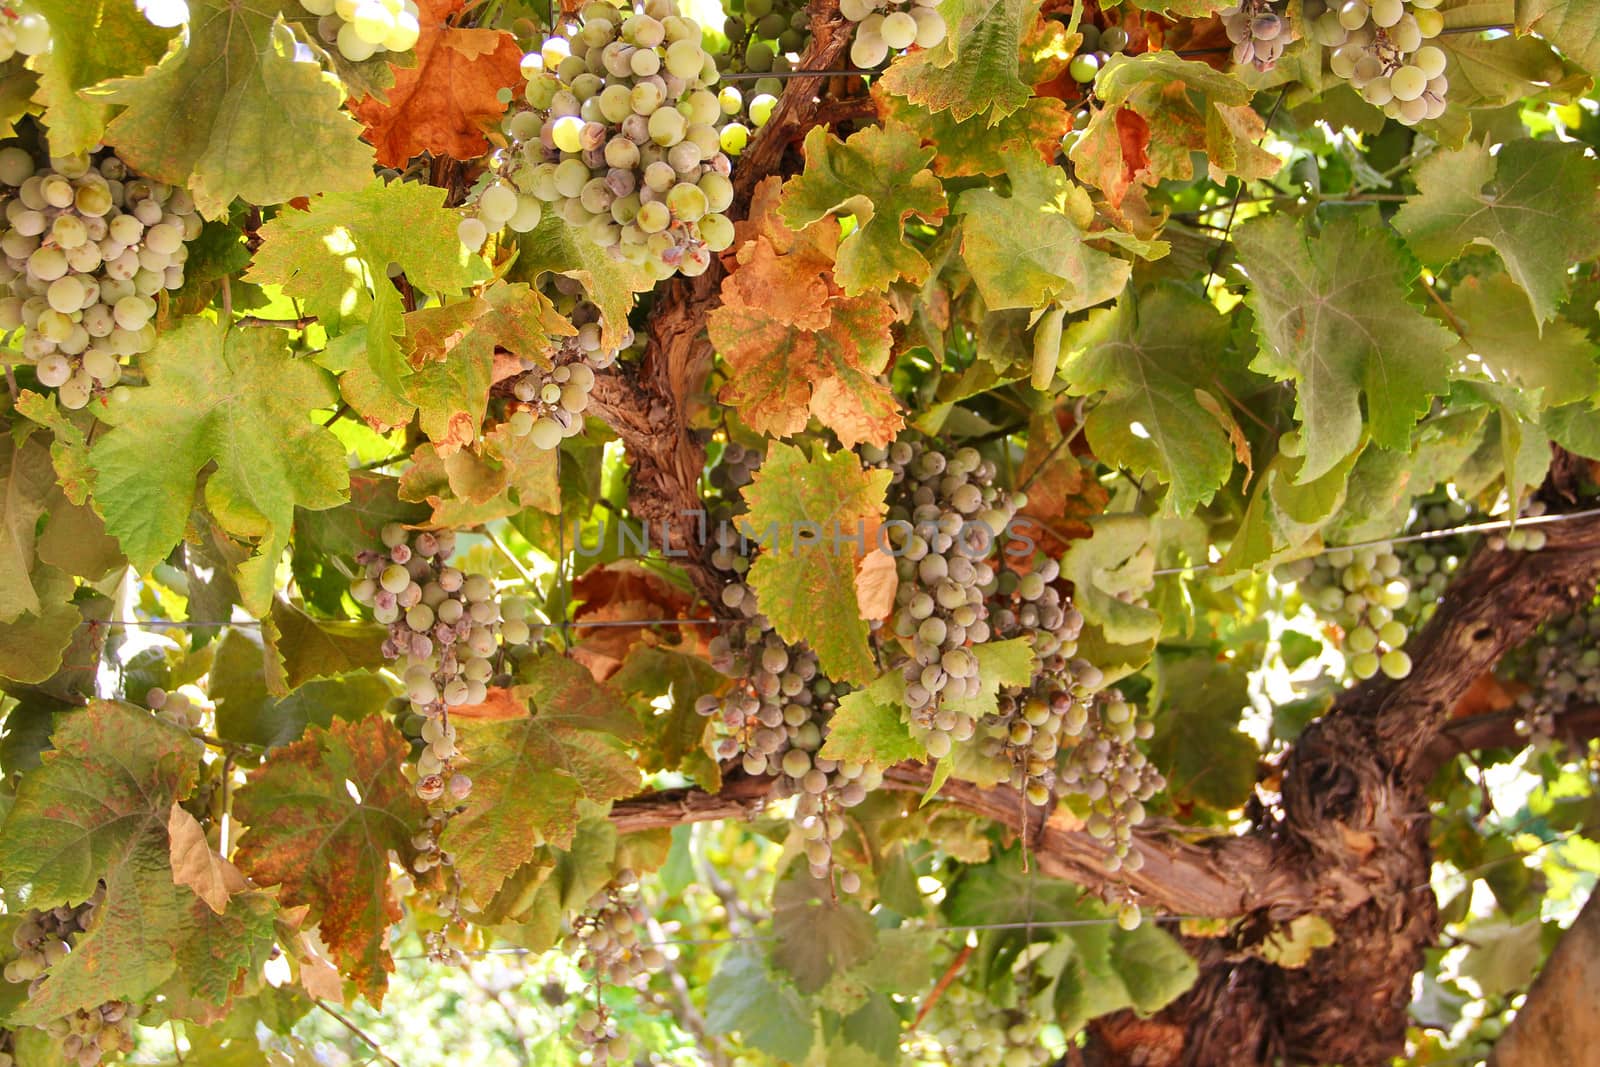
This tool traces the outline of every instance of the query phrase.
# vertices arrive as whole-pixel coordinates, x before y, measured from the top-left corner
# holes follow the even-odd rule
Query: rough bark
[[[1564,935],[1528,995],[1526,1002],[1493,1050],[1488,1067],[1540,1067],[1593,1064],[1600,1059],[1600,1014],[1594,1010],[1596,990],[1600,988],[1600,894],[1593,894],[1578,917]]]

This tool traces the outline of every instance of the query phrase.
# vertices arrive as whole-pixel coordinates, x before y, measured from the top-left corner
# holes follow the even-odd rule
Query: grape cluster
[[[717,94],[708,88],[720,78],[715,61],[702,47],[700,27],[693,20],[674,13],[670,0],[646,0],[628,11],[598,0],[583,7],[577,24],[546,40],[540,52],[525,58],[527,108],[505,121],[511,144],[497,160],[497,172],[516,192],[555,206],[566,222],[617,257],[642,266],[659,280],[678,272],[694,277],[709,268],[711,255],[733,243],[733,225],[723,212],[732,204],[731,161],[722,146],[719,128],[726,114]]]
[[[1343,632],[1343,647],[1349,655],[1348,666],[1355,678],[1365,680],[1381,672],[1394,680],[1408,676],[1412,668],[1411,658],[1402,648],[1410,633],[1405,620],[1396,616],[1411,600],[1411,586],[1403,576],[1404,562],[1391,545],[1338,549],[1284,565],[1278,572],[1280,580],[1298,583],[1303,600],[1320,616],[1336,624]]]
[[[1059,790],[1084,796],[1091,803],[1085,829],[1113,849],[1105,864],[1112,871],[1142,867],[1142,855],[1132,850],[1132,831],[1145,819],[1145,803],[1165,785],[1164,779],[1133,740],[1151,737],[1151,723],[1138,719],[1137,710],[1118,689],[1106,689],[1095,698],[1095,705],[1058,774]],[[1077,682],[1087,690],[1099,684],[1099,669],[1080,662],[1077,672]],[[1126,924],[1131,918],[1126,909],[1118,917]],[[1138,908],[1132,908],[1131,921],[1137,926]]]
[[[1314,38],[1332,51],[1329,62],[1334,74],[1349,81],[1368,102],[1383,109],[1388,116],[1406,125],[1440,117],[1445,112],[1448,81],[1444,73],[1448,59],[1442,49],[1424,42],[1438,36],[1444,27],[1444,16],[1437,10],[1443,0],[1336,0],[1332,3],[1306,4]]]
[[[382,52],[404,53],[414,48],[420,36],[419,7],[413,0],[300,0],[301,6],[312,15],[319,16],[318,34],[351,62],[363,62]]]
[[[971,647],[991,640],[985,591],[998,577],[989,560],[1024,498],[995,486],[995,465],[968,446],[947,455],[931,443],[909,437],[885,449],[867,445],[861,450],[864,463],[892,471],[889,508],[884,530],[900,574],[895,609],[888,626],[900,643],[892,655],[893,668],[901,671],[906,682],[905,699],[913,724],[926,732],[927,751],[936,758],[949,754],[952,743],[970,740],[978,723],[968,714],[946,705],[945,698],[968,698],[979,693],[978,661]]]
[[[455,548],[454,532],[412,532],[398,524],[389,524],[380,532],[385,551],[365,550],[356,557],[364,571],[351,587],[351,598],[372,608],[375,618],[390,628],[382,650],[386,658],[397,661],[413,711],[425,718],[419,733],[426,746],[418,757],[417,795],[432,803],[448,792],[455,801],[467,797],[472,783],[467,775],[455,770],[456,730],[449,720],[449,708],[484,702],[501,640],[510,645],[524,644],[532,637],[524,605],[508,603],[504,615],[493,582],[483,574],[468,575],[446,563]]]
[[[640,935],[646,928],[646,916],[637,899],[637,875],[630,869],[623,869],[589,901],[587,909],[571,922],[571,935],[580,951],[578,966],[592,975],[596,990],[595,1007],[582,1012],[575,1022],[574,1037],[589,1050],[591,1064],[602,1065],[612,1060],[627,1060],[629,1043],[616,1030],[597,993],[603,984],[643,988],[651,974],[664,967],[667,959],[657,946],[641,943]]]
[[[156,295],[183,285],[188,242],[199,235],[203,223],[188,191],[136,177],[116,155],[55,157],[42,169],[25,149],[14,145],[0,150],[0,201],[5,212],[0,231],[0,286],[10,294],[0,298],[0,332],[27,327],[21,354],[34,363],[40,384],[57,390],[62,405],[75,410],[86,406],[97,388],[112,387],[123,373],[120,358],[144,352],[155,344]]]
[[[1595,598],[1565,617],[1553,619],[1540,628],[1528,642],[1509,657],[1516,677],[1528,684],[1528,689],[1517,696],[1516,705],[1521,717],[1515,726],[1519,735],[1547,743],[1555,734],[1555,717],[1577,702],[1594,703],[1600,700],[1600,598]]]
[[[12,0],[0,8],[0,63],[18,54],[26,56],[39,55],[49,50],[51,42],[50,30],[46,19],[25,0]]]
[[[841,0],[838,11],[857,26],[850,51],[851,62],[861,68],[873,68],[884,62],[891,52],[899,52],[912,47],[930,48],[945,40],[948,28],[937,8],[938,0]]]
[[[711,486],[730,502],[740,500],[741,491],[753,481],[755,474],[759,469],[764,456],[760,449],[747,446],[730,438],[724,445],[717,464],[710,469],[708,476]],[[723,569],[733,569],[731,564]]]
[[[729,733],[718,750],[725,759],[740,754],[745,773],[776,778],[775,794],[796,797],[795,820],[813,877],[828,878],[832,869],[832,845],[846,829],[841,810],[855,806],[882,783],[882,770],[872,765],[841,762],[818,755],[843,689],[820,672],[817,656],[808,646],[786,644],[758,611],[756,594],[740,581],[725,586],[723,605],[740,613],[746,621],[711,639],[710,655],[713,666],[736,681],[724,695],[706,694],[694,705],[699,714],[718,717]],[[744,560],[733,551],[738,536],[724,526],[711,559],[714,566],[739,574]],[[859,889],[859,877],[848,870],[841,875],[841,888],[848,893]]]
[[[723,28],[730,47],[716,58],[720,70],[763,74],[787,72],[811,39],[809,18],[804,0],[732,0],[726,7],[727,15]],[[754,91],[758,94],[779,95],[783,86],[778,78],[760,78],[755,81]]]
[[[1473,538],[1464,533],[1401,542],[1394,547],[1402,562],[1401,572],[1410,587],[1410,599],[1396,614],[1412,630],[1418,629],[1432,617],[1451,579],[1471,550]],[[1431,501],[1419,501],[1405,532],[1410,535],[1448,530],[1468,523],[1474,513],[1469,506],[1458,500],[1443,498]]]
[[[1078,28],[1082,38],[1077,51],[1069,63],[1068,72],[1075,82],[1086,85],[1093,82],[1101,69],[1112,56],[1123,52],[1130,43],[1129,33],[1120,26],[1113,25],[1103,29],[1092,23],[1084,23]]]
[[[596,372],[610,367],[633,340],[632,330],[625,330],[621,344],[611,348],[602,344],[603,331],[599,309],[591,302],[566,293],[564,302],[572,306],[566,310],[577,329],[576,335],[560,339],[556,350],[547,363],[524,359],[522,372],[503,385],[516,400],[508,419],[511,434],[519,437],[528,436],[538,448],[549,450],[558,447],[562,439],[581,433]]]
[[[1547,533],[1538,526],[1518,526],[1507,531],[1490,534],[1485,542],[1492,551],[1540,551],[1547,542]],[[1546,513],[1548,507],[1541,501],[1529,501],[1520,509],[1519,518],[1524,518],[1540,516]]]
[[[1289,18],[1274,9],[1273,0],[1242,0],[1222,9],[1220,13],[1227,36],[1234,46],[1232,56],[1237,64],[1251,64],[1257,71],[1266,72],[1272,70],[1292,37]]]
[[[202,720],[202,708],[191,695],[181,690],[170,692],[160,687],[153,687],[146,693],[145,704],[162,718],[184,729],[194,729],[200,727]]]
[[[941,997],[929,1028],[939,1047],[938,1055],[953,1067],[1043,1067],[1053,1061],[1053,1056],[1043,1041],[1044,1013],[1029,1010],[1026,1004],[1009,1008],[995,1002],[993,997],[964,980],[950,985]]]
[[[102,884],[86,903],[25,912],[12,934],[12,944],[18,955],[5,964],[2,976],[10,983],[30,982],[30,996],[44,979],[49,968],[71,953],[75,939],[89,928],[105,894]],[[65,1017],[53,1020],[44,1028],[57,1042],[66,1060],[82,1067],[93,1067],[104,1058],[133,1049],[132,1027],[135,1015],[130,1005],[122,1001],[111,1001],[92,1009],[80,1009]]]

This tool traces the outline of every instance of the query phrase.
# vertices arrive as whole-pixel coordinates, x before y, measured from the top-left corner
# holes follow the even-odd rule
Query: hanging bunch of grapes
[[[1362,681],[1380,673],[1395,679],[1407,677],[1412,669],[1411,657],[1401,649],[1411,633],[1405,620],[1396,616],[1411,600],[1411,588],[1403,573],[1406,566],[1391,544],[1339,549],[1284,565],[1277,570],[1278,580],[1298,584],[1302,599],[1316,614],[1339,627],[1350,673]]]
[[[364,570],[351,587],[351,598],[372,608],[374,617],[391,630],[383,648],[385,657],[396,662],[414,712],[424,718],[419,733],[426,746],[418,757],[417,795],[432,803],[448,792],[455,801],[467,797],[472,780],[454,767],[458,755],[456,730],[449,718],[450,708],[484,702],[502,638],[509,645],[525,644],[532,634],[521,608],[505,618],[493,582],[484,574],[467,574],[447,563],[456,545],[453,531],[410,531],[398,524],[387,525],[380,531],[384,549],[363,551],[356,559]]]
[[[604,344],[600,309],[581,295],[581,287],[569,278],[558,277],[555,283],[557,309],[567,316],[577,329],[576,335],[559,339],[555,350],[546,361],[523,359],[521,372],[496,387],[513,398],[507,423],[513,436],[528,437],[537,447],[547,450],[557,448],[562,440],[581,433],[596,373],[613,366],[622,351],[634,342],[632,330],[624,326],[621,338],[610,346]]]
[[[794,817],[813,877],[826,878],[832,873],[832,847],[846,829],[842,811],[860,804],[883,781],[880,767],[839,761],[819,755],[844,688],[821,673],[817,655],[806,645],[791,645],[781,639],[758,609],[756,593],[736,577],[724,589],[723,604],[746,622],[730,626],[710,642],[711,664],[735,681],[727,694],[701,696],[694,707],[699,714],[717,717],[727,734],[718,753],[725,758],[740,756],[745,773],[775,778],[778,797],[796,797]],[[737,534],[723,525],[712,564],[733,575],[743,574]],[[841,888],[850,893],[859,887],[859,876],[847,871],[841,877]]]
[[[841,14],[856,25],[850,52],[851,61],[858,67],[873,68],[883,63],[889,55],[916,46],[929,49],[943,41],[949,29],[937,8],[937,0],[842,0],[839,6]]]
[[[1237,64],[1250,64],[1258,71],[1264,72],[1273,70],[1292,36],[1289,19],[1274,5],[1273,0],[1243,0],[1222,9],[1220,13],[1225,31],[1233,46],[1232,57]]]
[[[137,177],[110,151],[88,156],[54,157],[44,167],[24,148],[14,145],[0,149],[0,196],[4,217],[0,227],[0,284],[11,295],[0,297],[0,331],[25,330],[20,352],[33,364],[40,384],[57,390],[62,406],[76,410],[117,383],[123,373],[121,360],[149,350],[156,341],[157,294],[182,287],[189,242],[199,235],[203,223],[188,191]]]
[[[968,446],[947,454],[932,442],[908,437],[885,449],[868,446],[861,450],[864,463],[893,472],[885,530],[900,572],[895,609],[888,625],[890,663],[905,678],[905,700],[913,724],[924,732],[928,753],[936,758],[948,755],[953,744],[973,738],[977,721],[953,702],[972,697],[979,692],[978,660],[972,649],[992,639],[985,591],[996,587],[997,574],[991,560],[1024,497],[997,487],[995,465]]]
[[[300,0],[301,6],[308,12],[319,17],[318,32],[324,41],[337,48],[341,55],[351,62],[362,62],[384,52],[403,53],[414,48],[420,36],[419,8],[413,0]]]
[[[1442,0],[1338,0],[1330,3],[1308,0],[1306,11],[1315,40],[1332,50],[1328,63],[1336,75],[1349,81],[1368,102],[1383,109],[1386,115],[1406,125],[1440,117],[1445,111],[1448,82],[1444,72],[1448,61],[1442,49],[1426,43],[1444,30],[1444,17],[1438,9]]]
[[[0,7],[0,63],[17,55],[28,56],[40,55],[48,51],[51,45],[50,29],[47,20],[26,0],[11,0]]]
[[[78,938],[90,928],[105,894],[103,883],[89,900],[77,906],[65,905],[43,910],[31,909],[23,913],[11,936],[16,955],[4,964],[4,980],[13,983],[28,983],[30,997],[47,977],[50,968],[70,955]],[[92,1067],[106,1059],[133,1050],[133,1026],[137,1013],[126,1001],[114,1000],[90,1009],[78,1009],[69,1015],[51,1021],[44,1029],[55,1041],[65,1061],[83,1067]]]
[[[525,224],[533,212],[523,206],[523,197],[535,197],[614,256],[642,266],[656,278],[704,273],[713,254],[731,245],[734,228],[724,212],[732,204],[731,162],[721,145],[722,102],[710,88],[719,78],[716,62],[703,48],[699,24],[675,13],[670,0],[646,0],[632,9],[594,1],[582,8],[578,21],[545,41],[540,53],[526,57],[528,108],[506,120],[512,143],[496,159],[497,180],[479,197],[478,212],[485,233],[497,228],[506,209],[517,206],[503,221]],[[463,240],[471,248],[479,232],[464,227]],[[486,217],[484,201],[492,195],[500,204]]]
[[[638,877],[631,869],[623,869],[589,901],[587,909],[571,922],[571,939],[578,946],[578,967],[594,977],[595,1006],[581,1013],[575,1023],[574,1038],[586,1049],[594,1066],[627,1059],[630,1044],[617,1030],[598,993],[603,985],[643,988],[652,974],[665,966],[666,959],[660,948],[642,940],[648,919],[638,900]]]
[[[1122,53],[1130,45],[1129,33],[1119,25],[1108,26],[1103,29],[1092,23],[1085,22],[1079,26],[1080,40],[1077,50],[1069,64],[1068,72],[1075,82],[1086,85],[1095,81],[1100,71],[1112,56]]]

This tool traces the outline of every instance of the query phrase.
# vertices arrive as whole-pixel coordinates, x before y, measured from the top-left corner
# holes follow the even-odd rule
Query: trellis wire
[[[1458,535],[1508,530],[1518,526],[1550,525],[1600,516],[1600,506],[1578,511],[1525,516],[1515,519],[1496,520],[1328,547],[1316,553],[1300,558],[1313,559],[1341,551],[1439,539]],[[569,630],[663,626],[713,626],[742,625],[744,620],[696,617],[631,620],[576,620],[552,625]],[[86,619],[84,624],[111,627],[158,629],[219,628],[259,628],[263,621],[252,619],[230,620],[185,620],[151,619],[103,620]],[[1162,576],[1200,572],[1216,566],[1208,562],[1183,566],[1155,569],[1152,574]],[[563,568],[562,585],[567,584]]]

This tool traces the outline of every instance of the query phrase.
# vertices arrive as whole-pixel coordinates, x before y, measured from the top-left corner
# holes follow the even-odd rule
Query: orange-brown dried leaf
[[[742,420],[754,431],[781,437],[801,432],[812,414],[834,431],[848,448],[862,442],[887,444],[904,424],[894,393],[876,377],[888,366],[895,310],[886,298],[872,293],[853,298],[833,297],[826,308],[832,313],[825,327],[805,331],[788,325],[765,308],[744,303],[724,285],[724,302],[708,319],[709,336],[727,364],[730,378],[719,398],[740,408]]]
[[[829,307],[832,260],[809,251],[780,256],[769,237],[759,236],[738,251],[738,268],[730,273],[723,285],[723,300],[764,309],[775,321],[801,329],[814,330],[826,327],[833,316]]]
[[[409,744],[384,716],[371,716],[356,722],[336,720],[328,730],[313,727],[301,740],[271,752],[237,795],[234,814],[247,826],[234,859],[243,873],[262,886],[281,885],[280,900],[291,906],[306,904],[334,961],[374,1004],[380,1004],[393,963],[388,948],[389,927],[402,915],[391,894],[389,852],[410,856],[412,835],[420,828],[427,811],[402,771],[409,758]]]
[[[627,560],[592,568],[573,583],[573,598],[581,603],[574,615],[575,621],[616,623],[637,622],[637,626],[619,625],[591,626],[578,630],[582,636],[573,649],[573,655],[599,681],[606,681],[619,671],[632,648],[652,641],[656,633],[650,623],[698,617],[694,610],[696,600],[690,592],[665,580],[658,574]],[[682,627],[688,631],[686,652],[702,651],[705,638],[700,627]]]
[[[355,116],[363,123],[381,166],[398,167],[425,151],[465,160],[480,157],[489,149],[484,130],[503,115],[507,107],[498,97],[500,90],[520,83],[522,51],[513,35],[503,31],[452,26],[447,20],[462,10],[467,0],[419,0],[422,32],[415,50],[416,66],[395,69],[395,85],[387,92],[387,103],[368,96],[351,106]]]
[[[1063,444],[1064,432],[1053,417],[1035,418],[1030,427],[1027,448],[1018,474],[1019,484],[1026,485],[1027,503],[1019,513],[1028,523],[1018,522],[1017,530],[1035,539],[1048,556],[1059,556],[1072,541],[1088,537],[1093,532],[1086,519],[1104,511],[1110,495],[1092,474],[1092,469],[1074,454],[1073,448],[1082,438]],[[1075,433],[1075,427],[1068,427],[1064,433]]]
[[[746,245],[758,237],[767,237],[775,250],[782,254],[799,254],[818,257],[831,264],[836,256],[840,238],[838,225],[827,220],[809,225],[798,231],[791,230],[782,220],[780,213],[783,182],[779,176],[771,176],[762,180],[753,191],[746,219],[735,223],[735,249],[742,253]]]

